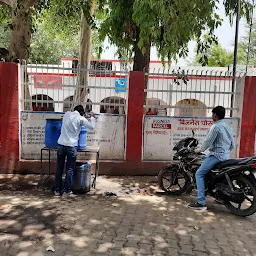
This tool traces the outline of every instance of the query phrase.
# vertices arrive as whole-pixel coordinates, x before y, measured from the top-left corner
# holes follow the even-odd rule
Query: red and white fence
[[[237,150],[241,156],[254,154],[254,148],[256,124],[256,104],[254,99],[256,96],[255,77],[237,77],[235,86],[232,90],[230,74],[204,73],[197,74],[187,72],[187,81],[181,78],[182,84],[177,83],[180,79],[176,71],[165,75],[157,73],[146,74],[142,72],[128,72],[122,77],[118,76],[114,77],[105,76],[99,78],[92,75],[92,78],[105,86],[99,86],[98,82],[90,87],[90,97],[92,109],[100,115],[97,131],[88,137],[92,142],[96,141],[101,148],[101,173],[110,174],[155,174],[164,163],[172,160],[172,146],[178,139],[188,135],[193,127],[196,132],[196,136],[202,141],[211,123],[209,116],[212,108],[216,105],[223,105],[227,108],[228,112],[232,110],[233,114],[232,119],[227,120],[234,129],[237,142]],[[55,71],[49,69],[49,73],[40,71],[36,73],[27,72],[31,95],[46,95],[52,90],[53,96],[52,101],[42,98],[32,98],[31,102],[48,107],[50,103],[54,104],[54,112],[41,109],[34,111],[20,111],[18,102],[22,101],[21,110],[24,103],[22,89],[26,82],[18,78],[18,67],[14,64],[0,63],[1,105],[3,114],[1,118],[1,167],[1,171],[23,170],[27,167],[27,172],[38,171],[38,161],[31,161],[37,159],[36,150],[43,145],[43,126],[47,115],[64,115],[56,112],[58,104],[64,103],[60,96],[66,86],[64,82],[61,86],[58,81],[52,82],[51,86],[58,84],[57,89],[48,87],[50,80],[43,75],[52,76]],[[42,132],[36,144],[30,144],[30,149],[23,143],[27,133],[26,127],[31,128],[31,121],[35,129],[36,125]],[[103,102],[105,97],[121,97],[126,100],[122,102]],[[113,106],[124,107],[124,113],[112,114]],[[101,113],[101,107],[107,106],[112,110],[108,113]],[[124,78],[128,81],[121,80],[121,87],[116,87],[118,78]],[[158,115],[145,115],[149,108]],[[122,127],[118,127],[118,122],[113,121],[113,117],[120,120]],[[21,66],[19,78],[24,77],[24,71]],[[13,121],[19,120],[20,126],[16,127]],[[148,78],[148,88],[144,89],[146,78]],[[8,147],[8,137],[12,142],[12,147]],[[70,100],[69,104],[75,104],[79,103]],[[40,80],[42,88],[37,88]],[[145,91],[148,99],[144,100]],[[62,104],[61,112],[65,111]],[[115,147],[115,141],[119,146]],[[25,161],[21,158],[30,159]],[[18,86],[18,80],[21,82]]]

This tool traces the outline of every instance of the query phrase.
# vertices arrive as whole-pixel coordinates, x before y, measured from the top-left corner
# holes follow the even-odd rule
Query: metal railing
[[[93,69],[87,70],[82,70],[78,67],[75,68],[67,63],[62,65],[43,65],[37,64],[21,65],[21,72],[23,75],[21,80],[22,92],[22,110],[47,111],[64,112],[72,109],[75,105],[80,104],[84,105],[87,111],[93,111],[97,113],[123,114],[127,113],[129,70],[97,70]],[[217,70],[208,71],[206,70],[185,70],[178,69],[170,71],[154,71],[145,74],[149,80],[145,92],[146,99],[144,107],[145,113],[158,115],[179,116],[211,116],[211,109],[220,104],[227,109],[227,116],[231,115],[238,117],[241,112],[241,108],[243,96],[244,82],[245,73],[237,73],[236,78],[235,86],[232,90],[232,72]],[[78,76],[85,73],[89,73],[88,86],[78,84]],[[85,92],[88,92],[88,97],[84,98],[76,97]]]
[[[245,72],[236,74],[235,87],[232,91],[232,72],[219,71],[191,70],[178,70],[180,69],[166,72],[155,72],[147,73],[148,79],[147,89],[144,90],[147,97],[144,107],[145,113],[158,115],[179,116],[211,116],[211,110],[216,106],[220,105],[226,107],[228,117],[232,113],[236,117],[241,109],[243,94]]]
[[[128,89],[128,78],[129,74],[128,70],[119,71],[115,70],[111,71],[107,70],[87,70],[75,69],[66,64],[60,65],[23,64],[21,67],[21,78],[22,104],[22,110],[45,111],[64,112],[70,110],[76,105],[80,104],[84,106],[87,111],[93,111],[97,113],[125,114],[126,112]],[[88,85],[83,84],[79,85],[78,82],[78,75],[89,74]],[[87,97],[80,97],[80,94],[85,92],[88,93]]]

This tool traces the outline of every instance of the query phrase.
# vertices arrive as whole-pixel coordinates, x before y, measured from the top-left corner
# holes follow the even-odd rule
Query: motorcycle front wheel
[[[169,194],[175,195],[179,195],[185,192],[186,192],[189,187],[190,183],[190,180],[187,174],[177,165],[172,165],[164,167],[158,174],[158,179],[159,187],[163,190]]]
[[[256,189],[252,182],[247,178],[245,177],[240,177],[242,176],[235,178],[232,179],[233,186],[234,184],[235,191],[239,191],[244,193],[245,200],[241,204],[237,204],[232,202],[226,202],[225,205],[228,210],[234,214],[240,216],[245,217],[254,214],[256,211]]]

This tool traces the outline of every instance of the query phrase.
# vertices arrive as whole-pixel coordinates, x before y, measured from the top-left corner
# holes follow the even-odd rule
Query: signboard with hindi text
[[[199,146],[201,145],[206,136],[209,129],[213,124],[212,118],[199,118],[195,117],[191,118],[185,117],[173,117],[151,116],[145,116],[144,119],[143,142],[143,160],[148,161],[171,161],[173,158],[173,149],[174,145],[182,139],[193,136],[191,131],[194,131],[195,135],[194,137],[199,140]],[[232,157],[237,157],[237,146],[239,135],[239,119],[235,118],[229,118],[224,120],[233,130],[235,142],[236,142],[236,149],[232,153]]]
[[[124,160],[125,148],[124,149],[125,141],[125,123],[126,118],[125,115],[107,115],[98,115],[97,117],[95,130],[91,131],[89,130],[87,134],[87,146],[96,147],[100,147],[100,159],[109,160]],[[43,112],[21,112],[21,158],[27,160],[40,160],[40,156],[41,148],[45,147],[44,142],[46,119],[61,119],[65,113]],[[43,159],[47,159],[47,154],[46,152]],[[57,156],[55,155],[53,158]]]

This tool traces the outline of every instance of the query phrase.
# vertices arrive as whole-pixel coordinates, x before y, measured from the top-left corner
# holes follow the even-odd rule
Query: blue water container
[[[62,119],[46,119],[45,134],[45,138],[44,143],[45,141],[45,146],[49,148],[57,148],[58,144],[57,142],[61,133],[62,121]]]
[[[78,149],[85,149],[87,145],[87,131],[86,127],[82,126],[80,131],[78,145]]]
[[[76,168],[73,175],[72,186],[72,190],[75,192],[82,193],[86,193],[90,191],[91,185],[91,163],[89,162],[81,163],[77,162],[76,164]]]

